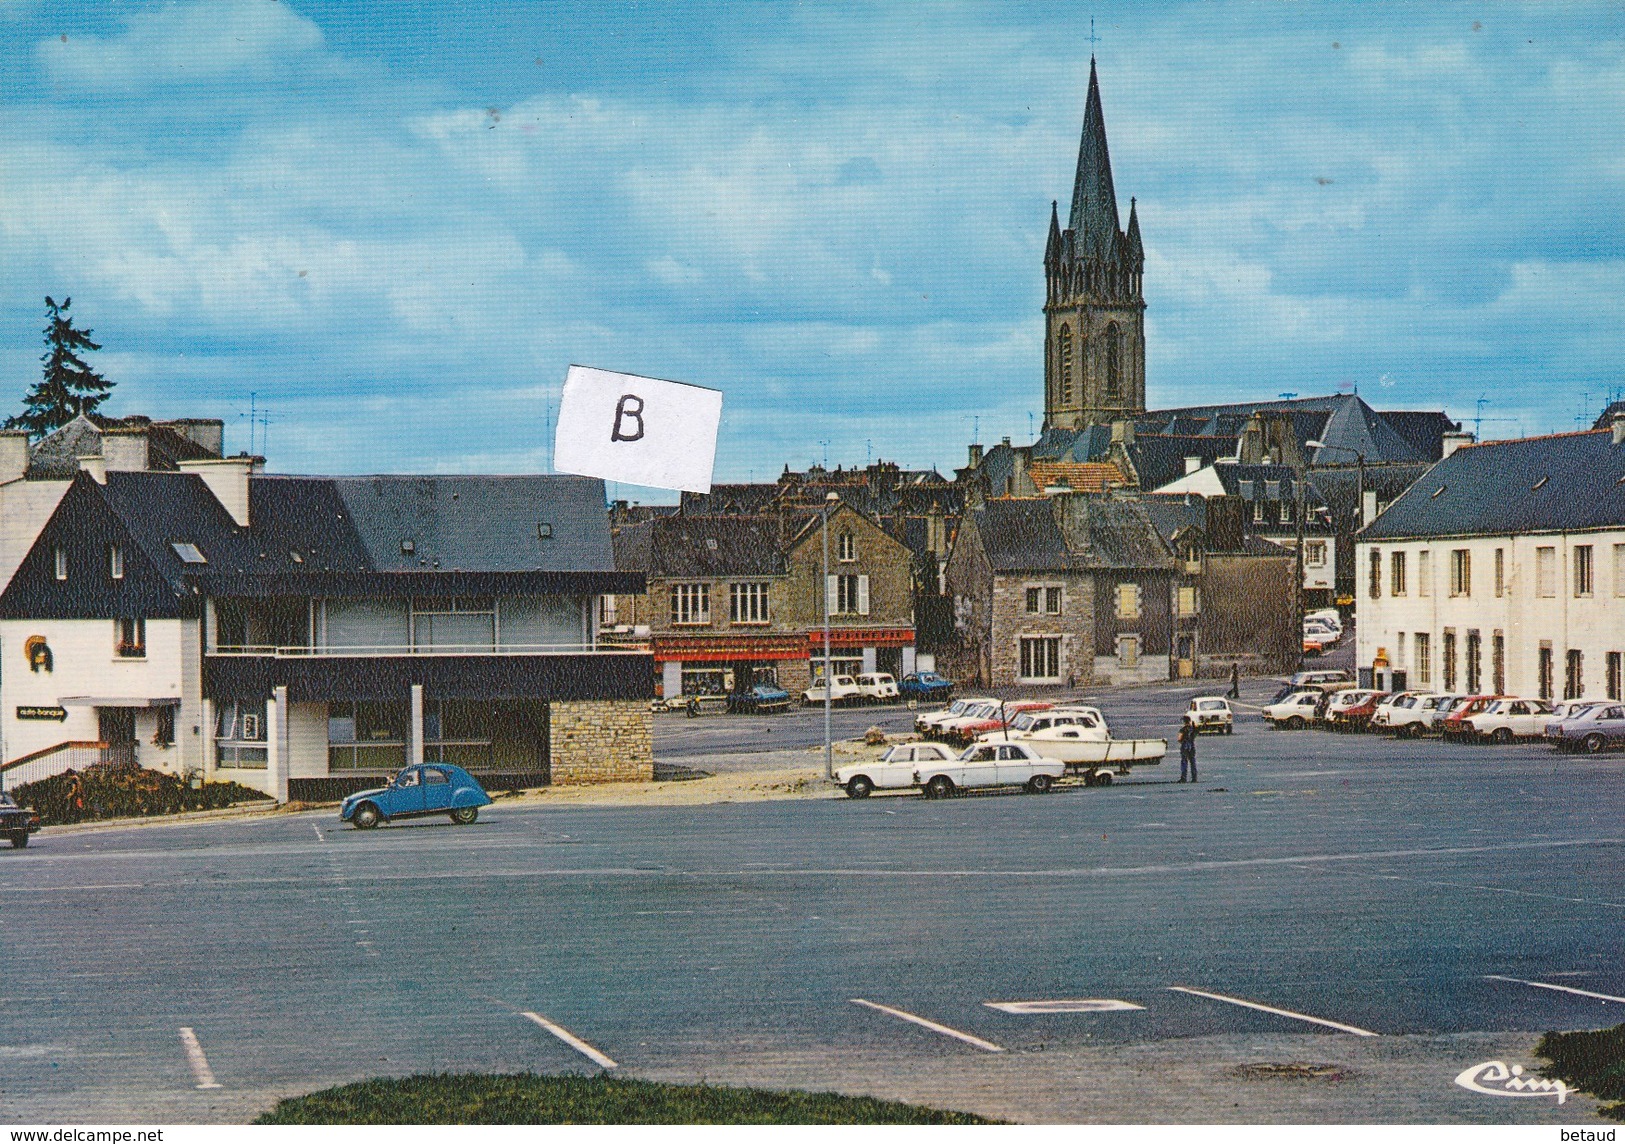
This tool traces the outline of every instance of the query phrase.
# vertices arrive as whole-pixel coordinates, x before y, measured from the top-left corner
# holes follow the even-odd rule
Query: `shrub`
[[[19,805],[30,806],[40,814],[43,825],[57,825],[114,818],[162,815],[192,810],[217,809],[244,802],[268,799],[263,793],[233,782],[204,783],[197,790],[180,777],[127,764],[100,764],[24,784],[10,792]]]

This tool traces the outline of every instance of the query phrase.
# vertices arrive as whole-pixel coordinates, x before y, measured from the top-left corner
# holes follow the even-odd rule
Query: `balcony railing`
[[[207,654],[225,656],[247,656],[301,659],[318,658],[366,658],[408,656],[548,656],[594,654],[648,654],[641,649],[606,643],[490,644],[453,644],[437,643],[432,645],[349,645],[317,648],[283,645],[216,645]]]

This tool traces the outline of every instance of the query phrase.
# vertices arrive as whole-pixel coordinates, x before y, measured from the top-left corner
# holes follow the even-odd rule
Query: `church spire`
[[[1137,269],[1143,266],[1144,258],[1143,245],[1137,215],[1137,205],[1134,198],[1131,198],[1131,208],[1126,237],[1126,256],[1131,266]]]
[[[1107,258],[1116,256],[1120,229],[1095,62],[1091,56],[1088,91],[1071,207],[1069,226],[1076,234],[1079,253],[1085,257]]]
[[[1062,236],[1058,221],[1057,202],[1052,199],[1052,212],[1044,258],[1046,267],[1053,267],[1061,257],[1062,249]]]

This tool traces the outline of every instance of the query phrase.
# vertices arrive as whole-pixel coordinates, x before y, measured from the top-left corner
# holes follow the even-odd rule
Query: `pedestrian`
[[[1230,685],[1228,694],[1229,698],[1234,699],[1239,698],[1239,662],[1233,661],[1230,673]]]
[[[1196,753],[1197,728],[1193,720],[1188,716],[1183,719],[1179,735],[1181,773],[1178,782],[1182,783],[1189,781],[1193,783],[1197,782]]]

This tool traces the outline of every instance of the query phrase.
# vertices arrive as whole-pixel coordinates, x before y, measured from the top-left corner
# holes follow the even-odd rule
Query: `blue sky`
[[[37,375],[43,295],[73,296],[75,316],[106,345],[98,361],[117,385],[110,412],[224,417],[230,448],[247,448],[249,394],[272,415],[265,448],[276,471],[542,471],[548,462],[546,415],[571,361],[715,386],[726,393],[718,479],[771,478],[787,462],[961,464],[975,423],[984,441],[1023,436],[1041,411],[1042,253],[1050,200],[1069,194],[1095,21],[1106,120],[1121,209],[1136,195],[1147,251],[1148,401],[1157,406],[1358,389],[1378,407],[1443,408],[1470,421],[1483,395],[1486,437],[1567,429],[1625,379],[1625,14],[1618,4],[843,4],[341,4],[314,0],[88,4],[0,0],[0,384],[12,407]]]

